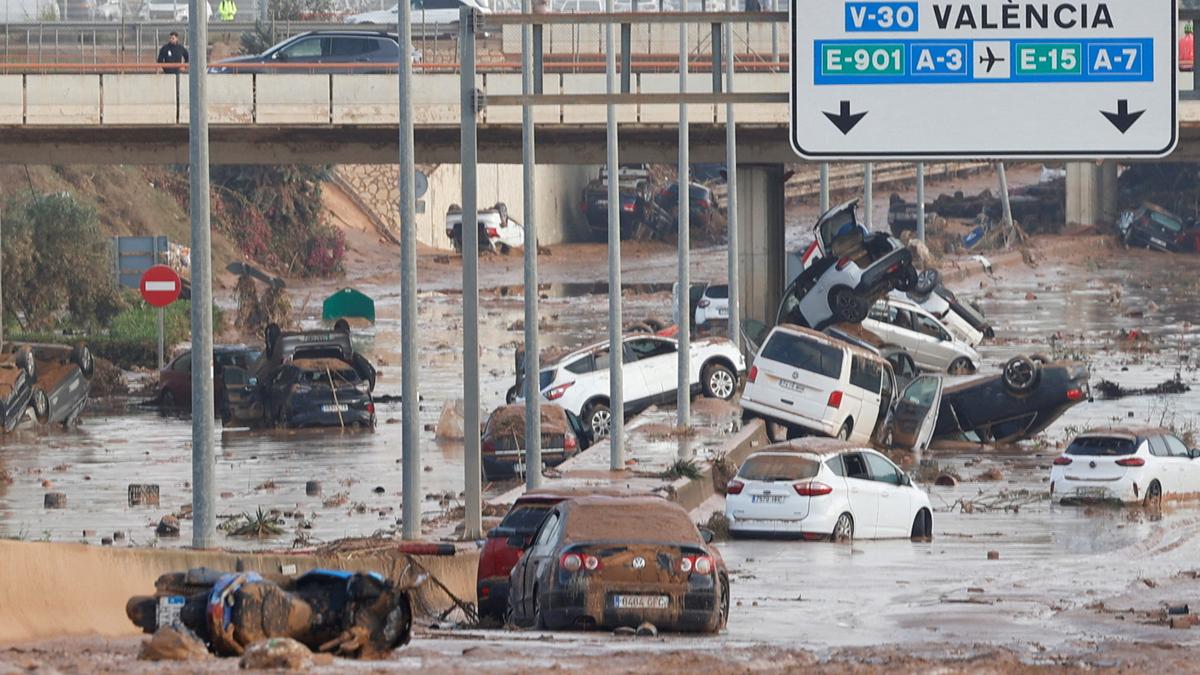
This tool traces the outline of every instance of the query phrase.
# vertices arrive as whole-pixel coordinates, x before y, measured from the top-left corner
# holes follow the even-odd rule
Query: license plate
[[[322,411],[327,413],[340,412],[348,412],[350,407],[346,404],[328,404],[322,406]]]
[[[752,503],[780,504],[785,501],[785,495],[752,495]]]
[[[783,387],[795,391],[803,391],[807,388],[805,386],[797,382],[791,380],[781,379],[779,384]]]
[[[1151,242],[1158,246],[1166,248],[1167,246],[1166,242],[1156,238],[1151,237]]]
[[[669,605],[669,597],[661,595],[617,595],[613,597],[613,607],[623,609],[666,609]]]
[[[1108,493],[1107,489],[1100,487],[1080,487],[1075,489],[1077,497],[1098,498],[1105,497]]]
[[[728,317],[728,309],[726,308],[719,308],[717,313],[719,317]]]
[[[514,472],[518,474],[524,474],[526,470],[526,465],[522,461],[518,463],[514,464]]]
[[[156,625],[160,627],[171,626],[177,626],[181,624],[180,619],[181,613],[186,601],[185,596],[160,596],[158,599],[158,604],[156,608]]]

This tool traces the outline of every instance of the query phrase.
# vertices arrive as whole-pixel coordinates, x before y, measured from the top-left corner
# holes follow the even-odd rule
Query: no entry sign
[[[182,289],[182,285],[179,275],[172,269],[165,265],[154,265],[144,272],[140,281],[140,293],[144,300],[153,307],[164,308],[179,298]]]
[[[1176,81],[1176,0],[791,0],[792,60],[792,144],[797,153],[808,159],[1003,157],[1152,157],[1170,154],[1177,140]]]

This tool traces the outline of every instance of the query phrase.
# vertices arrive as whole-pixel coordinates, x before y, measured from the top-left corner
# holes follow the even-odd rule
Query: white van
[[[740,402],[745,411],[797,428],[858,443],[869,443],[882,425],[895,391],[895,378],[887,361],[879,355],[808,329],[786,324],[773,329],[753,361]]]

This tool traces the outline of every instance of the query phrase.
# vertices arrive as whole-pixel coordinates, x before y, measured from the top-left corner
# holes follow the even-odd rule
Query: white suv
[[[542,369],[539,375],[539,387],[543,397],[580,417],[596,438],[608,435],[610,419],[609,343],[606,341],[577,351]],[[626,412],[632,414],[659,402],[674,403],[677,394],[678,344],[676,340],[659,336],[636,335],[623,338],[623,393]],[[693,391],[700,391],[707,397],[732,400],[737,393],[739,374],[745,371],[744,359],[734,343],[724,338],[706,338],[690,342],[691,371],[689,379]]]
[[[885,440],[890,434],[892,442],[915,448],[924,448],[932,436],[941,398],[941,378],[927,376],[917,377],[898,393],[892,366],[878,354],[798,326],[784,325],[773,328],[752,363],[740,401],[746,416],[759,416],[774,424],[786,427],[788,437],[811,433],[862,443]],[[768,428],[775,440],[784,440],[776,429]]]
[[[524,226],[509,216],[506,204],[501,202],[488,209],[477,210],[480,250],[491,250],[507,255],[512,248],[524,247]],[[450,239],[456,251],[462,252],[462,209],[456,204],[451,204],[445,218],[446,235]]]
[[[979,353],[970,345],[951,334],[944,324],[923,307],[905,298],[892,295],[877,302],[872,308],[868,318],[863,321],[862,326],[878,336],[886,343],[898,345],[908,351],[918,366],[925,370],[960,375],[972,374],[977,370],[981,362]]]

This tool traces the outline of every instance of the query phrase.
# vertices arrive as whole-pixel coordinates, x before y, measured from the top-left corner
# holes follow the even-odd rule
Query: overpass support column
[[[784,287],[786,262],[784,204],[784,164],[742,164],[737,167],[738,200],[737,207],[738,232],[740,248],[739,257],[741,277],[738,290],[743,321],[758,321],[768,326],[773,325]]]
[[[1114,225],[1117,215],[1117,165],[1113,160],[1100,163],[1088,162],[1073,162],[1067,164],[1066,190],[1066,221],[1068,225]]]

